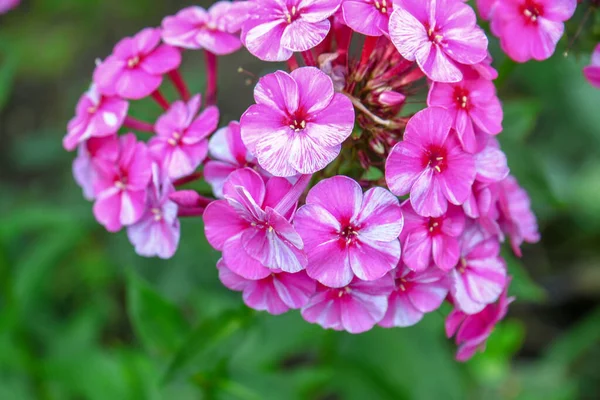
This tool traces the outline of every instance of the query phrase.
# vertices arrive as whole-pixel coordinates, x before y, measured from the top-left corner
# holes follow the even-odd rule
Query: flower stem
[[[279,202],[273,209],[281,215],[287,214],[294,206],[297,202],[304,191],[310,182],[312,175],[305,175],[300,176],[298,180],[290,190]]]
[[[293,71],[299,67],[299,65],[295,55],[291,55],[293,56],[291,58],[287,60],[287,64],[290,71],[290,72]]]
[[[346,94],[349,99],[350,99],[352,103],[357,109],[365,114],[375,122],[380,125],[387,127],[391,127],[393,125],[392,121],[383,119],[374,114],[363,104],[362,104],[360,100],[350,95]]]
[[[312,52],[311,50],[308,50],[301,53],[303,59],[306,66],[315,66],[317,65]]]
[[[215,105],[217,98],[217,83],[218,75],[217,64],[218,62],[217,57],[215,54],[205,50],[205,55],[207,75],[207,83],[206,94],[205,96],[207,105]]]
[[[205,209],[201,207],[196,207],[198,208],[180,208],[178,211],[177,216],[180,217],[201,217],[203,214]]]
[[[169,103],[159,90],[160,89],[156,89],[151,95],[151,96],[158,104],[158,105],[166,111],[170,108],[170,104]]]
[[[365,67],[368,63],[373,52],[377,44],[379,37],[367,36],[364,43],[360,62],[360,67]]]
[[[173,180],[173,185],[176,186],[180,186],[199,180],[203,178],[203,173],[201,172],[197,172],[192,174],[178,179],[174,181]]]
[[[334,24],[334,28],[335,30],[334,34],[337,45],[337,50],[340,60],[342,64],[347,66],[348,62],[348,54],[352,38],[353,32],[350,28],[342,24]]]
[[[152,124],[142,121],[141,121],[129,116],[127,116],[124,121],[124,122],[123,126],[129,129],[135,130],[140,132],[149,133],[154,133],[154,127]]]
[[[188,88],[179,70],[174,70],[167,73],[172,82],[175,87],[183,100],[187,102],[190,98],[190,93]]]

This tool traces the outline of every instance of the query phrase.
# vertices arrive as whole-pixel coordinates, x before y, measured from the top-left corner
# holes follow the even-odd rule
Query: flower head
[[[394,7],[394,2],[391,0],[343,0],[341,8],[344,22],[355,31],[367,36],[374,36],[389,35],[388,24],[389,26],[389,19]]]
[[[243,299],[247,306],[260,311],[266,311],[274,315],[278,315],[286,312],[290,309],[299,309],[306,305],[316,289],[316,282],[307,276],[306,272],[302,271],[293,274],[284,272],[273,272],[264,278],[255,280],[249,280],[235,273],[228,268],[222,258],[217,264],[220,280],[227,287],[232,290],[243,292]]]
[[[235,34],[240,28],[239,23],[232,18],[232,10],[237,7],[239,3],[233,3],[229,1],[220,1],[215,3],[207,10],[198,6],[193,6],[183,9],[174,16],[166,17],[162,23],[162,37],[164,42],[170,45],[190,49],[204,49],[218,55],[230,54],[240,49],[242,45],[239,36]]]
[[[129,107],[128,102],[117,97],[107,97],[100,94],[94,84],[80,99],[76,108],[76,116],[68,122],[67,133],[63,140],[63,146],[66,150],[71,151],[75,149],[79,144],[92,137],[101,137],[110,136],[116,134],[123,124]]]
[[[161,171],[157,164],[152,165],[152,180],[147,191],[146,209],[139,221],[127,228],[128,238],[135,247],[136,253],[142,256],[149,257],[157,256],[164,259],[171,258],[177,249],[180,236],[180,224],[177,217],[178,207],[174,202],[169,199],[169,195],[175,191],[170,181],[163,172],[161,178]]]
[[[584,75],[589,82],[595,87],[600,88],[600,44],[598,44],[592,54],[591,63],[590,65],[585,67],[583,70]]]
[[[390,18],[389,30],[392,41],[402,56],[411,61],[415,60],[424,73],[433,81],[444,82],[458,82],[464,78],[458,64],[474,65],[486,58],[488,41],[483,31],[476,25],[476,16],[471,7],[465,4],[460,0],[396,0],[395,9]]]
[[[73,176],[78,185],[82,188],[84,197],[88,200],[93,200],[95,197],[94,187],[97,175],[94,166],[94,159],[98,157],[103,157],[112,160],[118,152],[119,146],[119,141],[116,135],[96,138],[91,138],[78,146],[78,154],[72,165]]]
[[[344,330],[354,334],[365,332],[373,328],[385,315],[388,304],[388,297],[394,288],[394,282],[390,274],[386,274],[385,276],[375,281],[365,282],[356,278],[347,286],[339,288],[330,288],[319,284],[316,292],[302,310],[302,316],[306,321],[318,324],[327,329]]]
[[[308,258],[307,274],[328,287],[342,287],[348,285],[355,276],[362,280],[372,281],[380,278],[397,266],[400,256],[400,245],[398,238],[403,226],[403,218],[398,200],[388,191],[382,188],[373,188],[363,194],[361,187],[353,179],[343,176],[337,176],[322,181],[312,188],[306,199],[306,205],[299,209],[294,220],[294,225],[304,242]]]
[[[379,323],[379,325],[387,328],[396,327],[405,327],[414,325],[422,319],[425,313],[432,312],[440,307],[448,293],[448,284],[446,278],[446,273],[437,268],[433,267],[421,272],[414,272],[401,264],[392,273],[395,279],[395,289],[390,295],[388,301],[388,308],[384,317]]]
[[[446,212],[449,202],[456,205],[461,205],[469,198],[476,173],[474,157],[463,150],[452,128],[453,118],[450,112],[438,107],[432,107],[421,111],[414,115],[408,123],[403,140],[394,147],[386,162],[386,179],[388,186],[393,193],[400,196],[410,193],[410,202],[417,213],[424,216],[439,217]]]
[[[100,92],[107,96],[119,96],[126,99],[140,99],[149,95],[159,88],[163,79],[163,74],[178,68],[181,62],[181,54],[176,48],[166,45],[159,45],[161,35],[160,30],[152,28],[146,28],[134,36],[122,39],[115,47],[112,54],[107,58],[96,68],[93,79]]]
[[[331,25],[328,18],[334,14],[340,6],[341,0],[261,0],[253,2],[252,17],[242,26],[242,41],[251,54],[265,61],[284,61],[290,58],[294,52],[308,51],[323,41],[329,32]]]
[[[294,273],[304,269],[306,265],[306,257],[302,240],[288,219],[294,209],[279,210],[278,206],[293,186],[284,178],[271,178],[265,186],[263,178],[253,170],[246,168],[231,173],[223,188],[225,199],[210,203],[204,213],[205,230],[208,241],[215,249],[222,251],[224,260],[229,269],[244,278],[253,280],[265,278],[275,270]]]
[[[351,134],[354,124],[354,110],[351,102],[345,95],[334,92],[332,80],[317,68],[305,67],[294,70],[290,75],[281,70],[263,77],[256,86],[254,93],[256,103],[245,112],[240,121],[242,138],[249,151],[257,157],[259,165],[272,175],[288,177],[300,174],[311,174],[324,168],[339,154],[342,142]]]
[[[217,107],[211,106],[205,109],[200,115],[196,117],[201,105],[201,98],[199,94],[190,100],[187,104],[182,101],[175,102],[167,112],[159,118],[155,126],[156,134],[149,142],[149,148],[154,158],[164,169],[172,180],[191,174],[198,167],[208,154],[208,137],[217,128],[219,117],[219,111]]]
[[[102,147],[101,151],[109,153],[94,159],[94,167],[96,178],[94,183],[95,201],[93,209],[96,219],[110,231],[115,232],[126,226],[133,224],[140,220],[146,208],[146,190],[151,178],[151,159],[144,143],[137,142],[134,133],[129,133],[119,139],[119,149],[114,149],[107,147]]]

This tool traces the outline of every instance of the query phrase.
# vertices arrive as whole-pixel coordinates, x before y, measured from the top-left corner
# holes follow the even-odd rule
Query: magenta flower
[[[531,209],[531,201],[526,191],[520,187],[518,183],[514,177],[510,176],[500,183],[499,203],[500,215],[500,224],[505,233],[510,237],[511,245],[514,253],[520,257],[521,253],[520,247],[523,242],[532,243],[537,243],[540,239],[536,217]]]
[[[402,206],[405,224],[401,237],[403,248],[402,261],[412,270],[418,272],[424,271],[433,263],[442,270],[448,271],[456,266],[459,258],[459,244],[458,239],[464,230],[465,218],[461,209],[454,206],[449,207],[447,213],[439,217],[422,217],[415,212],[409,202],[405,202]]]
[[[497,237],[486,237],[477,225],[471,225],[463,234],[461,238],[461,257],[457,266],[449,274],[450,291],[456,309],[468,314],[475,314],[482,311],[487,305],[496,302],[507,284],[507,273],[505,263],[499,256],[500,244]]]
[[[487,306],[479,313],[472,315],[468,315],[456,309],[449,314],[445,322],[446,334],[448,338],[456,335],[455,340],[458,347],[456,358],[459,361],[466,361],[472,357],[478,349],[483,349],[487,340],[497,323],[504,318],[508,310],[509,304],[514,301],[514,297],[507,298],[507,289],[506,287],[497,303],[491,304]]]
[[[388,304],[388,297],[394,288],[394,281],[389,273],[377,281],[366,282],[356,278],[348,285],[341,288],[329,288],[322,285],[318,285],[316,293],[303,308],[301,313],[304,319],[309,322],[318,324],[326,329],[344,330],[354,334],[360,333],[370,330],[384,317]]]
[[[337,176],[320,182],[311,189],[306,199],[306,205],[298,210],[294,219],[294,226],[302,238],[308,257],[307,274],[324,285],[331,287],[342,287],[348,285],[355,276],[362,280],[369,281],[377,280],[396,267],[401,255],[399,237],[403,224],[403,218],[398,199],[385,189],[377,187],[363,193],[359,184],[350,178],[343,176]]]
[[[379,323],[379,325],[387,328],[396,327],[406,327],[414,325],[422,319],[425,313],[433,312],[441,306],[448,293],[448,284],[446,278],[446,273],[434,267],[418,273],[412,271],[401,264],[392,274],[395,276],[395,289],[390,295],[388,301],[388,308],[384,317]]]
[[[392,0],[343,0],[341,9],[342,11],[344,23],[358,33],[368,36],[379,36],[384,35],[389,36],[389,32],[388,28],[390,15],[393,11],[394,5]]]
[[[499,36],[502,49],[509,57],[518,62],[525,62],[531,59],[542,60],[549,58],[554,52],[558,41],[562,37],[564,30],[564,21],[568,20],[573,15],[577,5],[577,0],[512,0],[508,1],[498,1],[493,14],[493,23],[494,33]]]
[[[477,9],[481,18],[484,20],[491,20],[492,16],[495,11],[495,8],[499,0],[476,0]]]
[[[142,256],[148,257],[152,257],[156,256],[160,258],[167,259],[171,258],[175,253],[178,246],[180,235],[180,224],[177,217],[178,207],[173,201],[169,200],[169,195],[175,191],[170,181],[165,177],[161,178],[161,172],[157,164],[153,164],[152,169],[152,180],[147,191],[147,198],[145,211],[140,220],[127,228],[127,232],[130,242],[134,245],[136,253]]]
[[[595,87],[600,88],[600,44],[598,44],[592,54],[591,63],[590,65],[585,67],[583,70],[584,75],[589,82]]]
[[[291,184],[284,178],[272,178],[265,184],[262,177],[253,170],[246,168],[231,173],[223,188],[225,200],[215,201],[208,205],[204,213],[205,232],[208,242],[216,249],[223,252],[223,257],[228,268],[244,278],[254,280],[265,278],[275,269],[291,273],[296,273],[305,268],[307,261],[303,250],[304,246],[301,238],[288,220],[292,210],[279,210],[280,202],[291,189]]]
[[[254,169],[262,175],[266,174],[256,163],[255,157],[250,154],[242,142],[240,127],[238,122],[234,121],[226,127],[220,129],[210,138],[208,148],[211,160],[206,163],[203,171],[205,180],[210,184],[216,197],[223,198],[223,186],[226,180],[231,173],[239,169],[247,167]]]
[[[439,217],[446,212],[449,202],[456,205],[461,205],[469,198],[476,173],[474,157],[464,151],[452,130],[453,118],[450,112],[438,107],[431,107],[417,113],[409,120],[404,135],[404,140],[395,145],[387,159],[385,171],[386,181],[391,191],[399,197],[410,193],[410,201],[417,213],[424,216]]]
[[[411,61],[416,61],[420,68],[431,80],[439,82],[459,82],[464,78],[458,64],[474,65],[486,58],[488,41],[483,31],[478,27],[474,11],[460,0],[396,0],[395,9],[390,18],[389,32],[392,41],[402,56]]]
[[[78,154],[72,165],[72,170],[75,181],[83,190],[84,199],[91,200],[95,199],[94,186],[97,174],[94,165],[94,159],[97,157],[103,157],[113,161],[118,153],[119,143],[117,136],[105,136],[107,137],[91,138],[78,146]]]
[[[6,13],[11,10],[15,8],[19,5],[21,0],[0,0],[0,15]]]
[[[99,94],[94,84],[80,99],[76,108],[76,116],[68,122],[67,133],[63,140],[63,146],[66,150],[71,151],[75,149],[81,143],[92,137],[101,137],[114,135],[121,127],[127,115],[129,105],[127,101],[121,99],[116,97],[107,97]]]
[[[247,306],[260,311],[266,311],[274,315],[282,314],[286,312],[290,309],[299,309],[306,305],[316,289],[316,282],[307,276],[307,274],[303,271],[292,274],[284,272],[272,272],[267,277],[256,280],[252,280],[246,279],[230,270],[226,265],[222,258],[217,264],[219,272],[219,277],[222,283],[231,290],[242,291],[244,301]]]
[[[96,201],[93,208],[95,218],[111,232],[119,231],[124,226],[132,225],[140,220],[145,210],[146,190],[151,178],[151,159],[144,143],[137,142],[134,134],[130,133],[120,138],[119,149],[110,156],[96,157],[94,161],[94,167],[96,174],[96,179],[94,183]]]
[[[162,82],[163,74],[178,68],[181,62],[181,54],[176,48],[166,45],[159,45],[161,34],[159,29],[146,28],[134,36],[122,39],[115,47],[112,54],[99,65],[94,72],[93,80],[101,94],[108,96],[119,96],[126,99],[140,99],[149,95],[159,88]]]
[[[355,114],[351,101],[343,94],[335,93],[331,79],[326,74],[313,66],[295,69],[290,75],[280,70],[261,78],[254,91],[255,104],[246,111],[240,120],[242,139],[249,151],[257,157],[259,165],[272,175],[288,177],[300,174],[311,174],[324,168],[339,155],[342,143],[352,132]]]
[[[214,132],[217,127],[219,118],[219,111],[217,107],[213,106],[208,107],[195,119],[201,105],[200,95],[195,95],[187,104],[181,101],[174,102],[170,109],[158,119],[155,125],[156,135],[149,142],[149,148],[154,158],[168,174],[169,178],[174,179],[189,175],[196,170],[208,154],[208,136]]]
[[[453,126],[464,149],[470,153],[475,153],[478,147],[476,136],[476,129],[490,135],[496,135],[502,131],[503,110],[499,100],[496,95],[496,90],[494,85],[491,81],[483,79],[465,80],[458,83],[433,83],[430,89],[427,102],[429,106],[438,106],[449,110],[454,118]]]
[[[476,181],[486,183],[500,182],[508,176],[510,171],[508,165],[505,153],[501,150],[500,145],[495,138],[488,138],[487,142],[485,147],[475,155],[476,177]]]
[[[183,9],[174,16],[167,16],[162,23],[162,37],[164,42],[170,45],[190,49],[205,49],[210,52],[219,55],[230,54],[240,49],[242,45],[239,36],[235,34],[240,28],[231,17],[231,11],[237,4],[229,1],[220,1],[213,4],[208,11],[198,6],[191,6]]]
[[[253,2],[252,17],[242,26],[242,41],[251,54],[265,61],[284,61],[290,58],[294,52],[303,52],[312,49],[324,40],[330,29],[329,17],[335,13],[340,5],[341,0],[262,0]]]

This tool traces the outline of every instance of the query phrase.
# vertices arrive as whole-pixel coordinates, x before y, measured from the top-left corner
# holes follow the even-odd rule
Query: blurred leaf
[[[532,280],[528,273],[519,259],[515,257],[513,253],[508,249],[504,248],[502,251],[502,256],[505,260],[507,264],[508,272],[512,279],[509,291],[509,295],[516,296],[517,300],[519,301],[542,302],[547,299],[547,293],[542,287]]]
[[[145,348],[163,354],[170,354],[177,350],[190,329],[188,324],[184,319],[176,306],[167,301],[131,270],[129,270],[127,276],[127,310],[133,326]]]
[[[504,102],[503,107],[504,114],[502,138],[505,140],[511,140],[520,142],[524,142],[529,134],[532,132],[539,117],[541,109],[540,101],[536,99],[515,99]]]
[[[383,178],[384,176],[383,172],[377,168],[375,167],[370,167],[364,174],[361,179],[369,181],[376,181]]]
[[[13,52],[7,51],[3,52],[0,46],[0,111],[3,109],[12,91],[13,83],[16,74],[18,63],[17,57]]]

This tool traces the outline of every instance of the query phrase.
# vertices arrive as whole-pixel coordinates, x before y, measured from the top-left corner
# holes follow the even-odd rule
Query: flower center
[[[341,288],[338,291],[338,297],[340,298],[347,294],[350,294],[352,290],[349,286],[345,286],[347,287]]]
[[[440,233],[441,233],[442,221],[440,218],[429,218],[429,220],[427,223],[427,227],[430,233],[430,235],[436,235]]]
[[[158,222],[159,221],[162,219],[162,212],[160,209],[156,208],[152,208],[151,211],[151,212],[154,216],[154,220]]]
[[[351,225],[347,225],[340,233],[339,231],[339,236],[340,238],[345,244],[347,246],[351,245],[356,242],[358,235],[358,228],[355,227]]]
[[[397,278],[395,281],[396,286],[397,290],[404,292],[408,290],[410,286],[410,282],[409,282],[404,278]]]
[[[136,56],[133,57],[128,59],[127,62],[127,67],[131,69],[135,68],[140,62],[140,57],[136,55]]]
[[[538,18],[543,15],[543,7],[537,3],[531,0],[526,0],[524,4],[521,7],[521,11],[524,16],[526,20],[532,23],[537,23]]]
[[[442,42],[444,38],[440,31],[434,27],[430,27],[428,30],[428,35],[430,42],[440,45]]]
[[[90,114],[94,114],[96,113],[98,109],[97,106],[90,106],[87,110],[88,113]]]
[[[284,13],[285,18],[288,24],[290,24],[299,18],[299,11],[295,5],[290,9],[287,9]]]
[[[171,137],[167,140],[167,143],[174,147],[178,145],[182,136],[181,133],[177,132],[173,132]]]
[[[460,87],[456,87],[454,92],[455,100],[456,103],[458,107],[467,110],[469,107],[469,97],[468,99],[469,92],[465,89]]]
[[[466,259],[463,257],[461,257],[459,261],[459,265],[457,267],[458,271],[463,274],[465,273],[467,266],[468,265]]]
[[[299,121],[298,119],[294,119],[290,124],[289,127],[296,132],[298,132],[305,129],[306,127],[306,122],[303,118]]]
[[[446,152],[444,149],[435,147],[429,149],[425,154],[423,160],[424,167],[432,168],[438,173],[442,173],[447,167],[446,156]]]
[[[122,191],[126,189],[128,181],[128,175],[126,170],[120,169],[115,177],[114,184],[118,189]]]
[[[381,0],[381,2],[377,0],[374,0],[374,4],[375,8],[381,12],[383,14],[387,14],[389,9],[388,5],[387,0]]]

